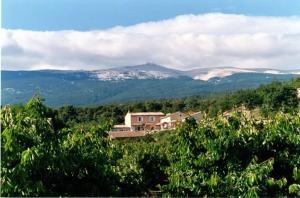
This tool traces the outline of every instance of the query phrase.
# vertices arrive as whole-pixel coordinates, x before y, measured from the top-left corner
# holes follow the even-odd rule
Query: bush
[[[53,124],[55,119],[55,116],[52,111],[43,105],[42,100],[38,97],[34,97],[24,107],[16,109],[12,107],[5,107],[1,109],[1,126],[2,130],[1,147],[2,154],[1,165],[1,196],[99,196],[118,195],[117,176],[113,169],[116,161],[114,151],[111,146],[111,141],[107,139],[109,125],[93,126],[84,125],[71,128],[62,128],[56,129]]]
[[[197,126],[194,120],[189,120],[178,129],[176,138],[170,143],[173,147],[173,153],[168,171],[169,184],[165,185],[163,189],[167,195],[176,196],[211,196],[215,197],[240,196],[254,197],[261,196],[286,196],[290,193],[298,193],[299,174],[298,171],[300,164],[300,114],[294,115],[280,113],[271,119],[267,120],[258,120],[235,116],[228,120],[220,116],[215,118],[205,120]]]
[[[177,130],[150,135],[142,138],[130,140],[110,140],[107,132],[111,128],[111,123],[105,122],[87,122],[77,123],[76,109],[65,109],[64,115],[45,106],[39,96],[35,96],[25,105],[6,106],[1,108],[1,196],[145,196],[150,195],[152,190],[156,191],[161,190],[166,196],[211,196],[215,197],[232,196],[259,197],[300,196],[300,111],[294,106],[294,99],[290,99],[282,94],[272,94],[278,98],[285,98],[279,103],[282,107],[275,111],[271,108],[264,108],[268,117],[264,118],[249,118],[245,116],[236,114],[226,120],[221,114],[212,118],[206,117],[198,124],[192,119],[187,119]],[[286,88],[280,88],[285,94],[294,93],[294,89]],[[147,108],[160,108],[149,103]],[[68,112],[72,112],[73,119],[68,119]],[[232,104],[222,104],[229,108]],[[183,107],[179,101],[177,105]],[[255,106],[251,102],[247,105]],[[290,110],[285,106],[292,106]]]

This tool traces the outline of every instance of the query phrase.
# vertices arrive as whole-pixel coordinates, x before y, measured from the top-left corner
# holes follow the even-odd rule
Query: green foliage
[[[263,86],[255,90],[246,90],[221,96],[214,96],[208,99],[204,98],[191,97],[180,99],[130,103],[125,105],[109,105],[92,108],[80,108],[72,106],[66,106],[59,109],[51,109],[44,105],[40,97],[36,95],[25,105],[1,106],[1,196],[148,196],[154,191],[160,191],[167,196],[199,196],[226,197],[230,196],[257,197],[300,196],[300,122],[299,103],[296,99],[296,87],[300,87],[300,79],[296,79],[286,83],[275,83]],[[192,119],[188,119],[175,131],[166,131],[136,139],[112,140],[108,137],[108,131],[113,123],[123,122],[123,117],[128,110],[135,111],[163,111],[163,112],[200,110],[209,113],[199,124]],[[235,113],[231,118],[225,119],[220,112],[243,105],[251,109],[260,107],[266,116],[252,118]]]
[[[122,195],[129,196],[140,196],[149,194],[149,190],[160,190],[160,185],[166,183],[167,177],[165,173],[165,169],[169,164],[166,153],[163,149],[160,144],[153,139],[150,141],[150,137],[141,140],[138,142],[134,141],[130,142],[119,141],[117,145],[123,154],[123,158],[118,161],[118,171],[120,175],[122,186]]]
[[[294,109],[298,106],[297,96],[297,92],[295,88],[289,85],[281,85],[283,84],[278,82],[262,88],[263,92],[265,93],[263,101],[263,108],[267,108],[269,110],[273,111],[277,111],[281,109],[286,112],[286,111],[290,111]]]
[[[43,116],[47,114],[47,108],[42,105],[41,100],[37,97],[35,97],[29,101],[27,105],[19,111],[5,106],[1,111],[1,121],[2,134],[1,143],[2,157],[1,164],[2,186],[1,190],[3,195],[8,196],[36,196],[46,191],[39,175],[44,167],[45,168],[47,160],[51,160],[52,152],[51,148],[56,147],[55,134],[51,122],[52,122],[51,118],[46,118]],[[50,149],[45,150],[46,147]]]
[[[55,116],[53,112],[43,105],[40,98],[37,96],[32,99],[22,108],[16,109],[9,107],[4,107],[1,111],[1,125],[2,129],[1,148],[2,152],[1,167],[1,196],[36,196],[51,195],[56,196],[60,195],[69,196],[93,196],[117,194],[118,189],[116,184],[117,176],[114,172],[113,166],[116,160],[111,144],[107,137],[107,132],[110,125],[92,126],[79,126],[68,129],[66,128],[54,129],[53,122]]]
[[[300,158],[300,114],[294,115],[280,113],[271,119],[265,120],[258,120],[235,116],[228,120],[220,116],[218,117],[206,119],[197,126],[193,120],[189,120],[180,127],[177,132],[176,138],[171,142],[173,153],[170,159],[170,166],[167,170],[169,177],[169,183],[162,188],[168,195],[175,196],[216,196],[220,197],[231,196],[257,197],[264,196],[284,196],[298,193]]]

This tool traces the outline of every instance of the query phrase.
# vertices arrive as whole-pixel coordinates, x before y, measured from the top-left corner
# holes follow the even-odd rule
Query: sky
[[[85,70],[104,69],[119,66],[136,65],[151,62],[177,69],[184,70],[206,67],[232,66],[248,68],[263,67],[278,69],[300,69],[300,0],[158,0],[25,0],[2,0],[2,43],[2,69],[11,70],[56,69],[81,69]]]

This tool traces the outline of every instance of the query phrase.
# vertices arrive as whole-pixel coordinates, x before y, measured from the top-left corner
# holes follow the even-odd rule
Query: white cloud
[[[105,30],[83,31],[48,31],[42,32],[36,31],[3,29],[2,34],[2,68],[15,70],[22,69],[82,69],[86,70],[107,68],[119,66],[142,64],[146,62],[152,62],[174,68],[185,70],[192,68],[203,67],[231,66],[244,67],[264,67],[286,69],[299,69],[300,65],[300,17],[296,16],[290,17],[261,17],[216,13],[198,15],[184,15],[168,20],[144,23],[126,27],[120,26]]]

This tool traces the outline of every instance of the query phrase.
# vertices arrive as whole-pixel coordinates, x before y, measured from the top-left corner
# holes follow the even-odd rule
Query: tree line
[[[166,99],[146,101],[140,101],[123,104],[118,104],[102,105],[95,107],[76,107],[71,105],[62,107],[55,110],[63,122],[70,125],[82,122],[99,122],[110,119],[116,124],[123,123],[125,114],[129,111],[134,112],[147,112],[160,111],[166,113],[181,111],[185,112],[192,111],[203,111],[211,117],[215,116],[219,113],[229,110],[235,107],[244,106],[249,109],[259,108],[263,114],[267,114],[281,110],[285,112],[291,111],[297,107],[298,105],[296,88],[300,87],[300,78],[296,78],[286,82],[274,82],[267,85],[263,85],[256,89],[241,90],[231,93],[219,94],[215,94],[204,97],[195,96],[171,99]]]

